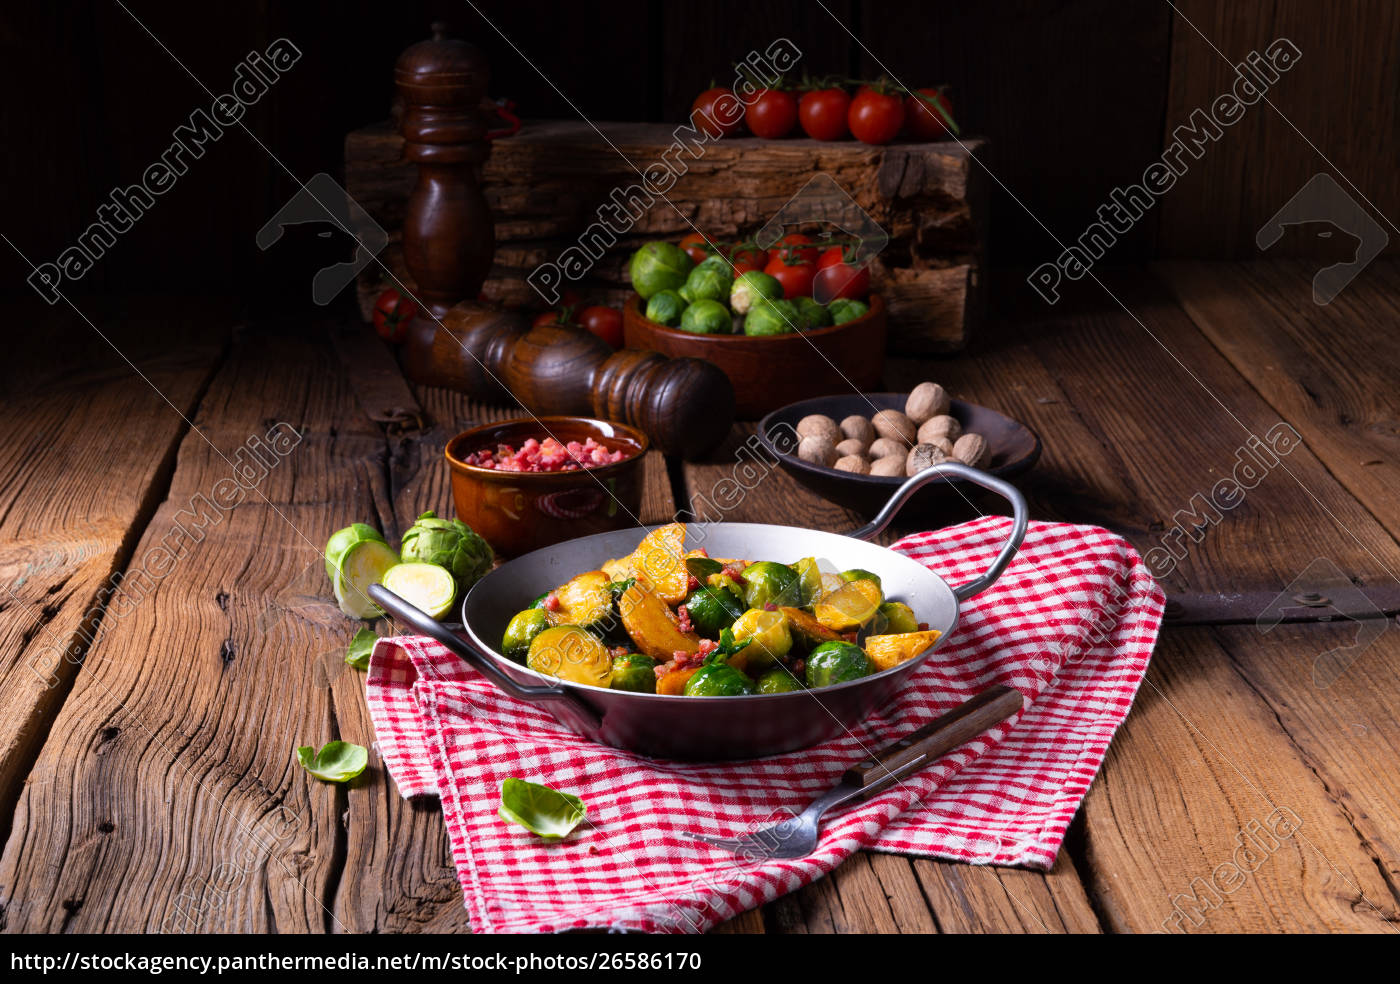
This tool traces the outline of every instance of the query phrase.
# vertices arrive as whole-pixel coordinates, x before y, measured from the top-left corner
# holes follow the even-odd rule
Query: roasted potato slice
[[[662,695],[683,696],[687,682],[700,670],[699,666],[670,670],[657,681],[657,693]]]
[[[611,578],[604,571],[598,570],[578,575],[556,590],[555,595],[559,603],[558,611],[547,611],[547,616],[553,625],[571,624],[587,627],[602,623],[611,615],[613,599],[608,587]]]
[[[699,648],[699,638],[696,634],[680,632],[665,601],[649,586],[640,579],[623,593],[619,606],[624,627],[641,652],[659,661],[670,661],[677,652],[695,653]]]
[[[870,636],[866,639],[864,647],[867,656],[871,662],[880,671],[888,669],[917,656],[938,640],[942,634],[938,629],[887,635]]]
[[[685,524],[674,523],[655,529],[644,538],[633,553],[625,557],[608,561],[600,568],[613,580],[623,580],[634,577],[646,581],[664,601],[670,604],[679,604],[688,594],[689,573],[685,565],[684,543],[686,532]]]

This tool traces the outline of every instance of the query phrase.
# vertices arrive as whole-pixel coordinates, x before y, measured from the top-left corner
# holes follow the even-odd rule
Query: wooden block
[[[734,241],[752,235],[818,172],[829,173],[891,238],[877,260],[877,275],[892,313],[890,349],[907,354],[941,353],[962,348],[981,317],[981,280],[985,245],[985,187],[974,157],[985,148],[985,140],[871,147],[852,141],[826,143],[803,139],[773,141],[745,138],[716,141],[692,157],[688,151],[666,155],[686,168],[683,176],[644,210],[578,284],[589,295],[617,305],[630,293],[624,266],[633,249],[657,238],[676,240],[697,228],[712,238]],[[549,121],[528,124],[515,136],[497,141],[483,170],[483,189],[496,221],[497,253],[483,295],[506,304],[540,305],[541,299],[524,279],[540,263],[556,260],[598,217],[598,208],[641,182],[640,175],[674,143],[674,126],[667,124],[603,124],[600,131],[583,122]],[[387,122],[352,132],[346,139],[346,190],[391,236],[380,258],[407,284],[399,237],[405,204],[415,180],[412,167],[400,161],[402,139]],[[374,264],[360,276],[361,304],[367,313],[383,272]]]

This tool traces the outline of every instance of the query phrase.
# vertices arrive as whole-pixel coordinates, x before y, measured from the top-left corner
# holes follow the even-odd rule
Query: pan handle
[[[474,668],[490,679],[496,686],[511,695],[530,702],[557,702],[582,715],[585,723],[597,728],[602,720],[590,705],[562,686],[532,686],[519,683],[501,670],[493,660],[477,651],[474,647],[444,625],[381,585],[375,583],[367,589],[370,597],[397,620],[411,627],[414,632],[434,639],[462,658]]]
[[[954,477],[997,493],[1011,503],[1013,514],[1012,530],[999,554],[981,577],[954,588],[954,594],[960,602],[979,594],[994,583],[1009,565],[1023,541],[1028,526],[1028,508],[1024,498],[1014,486],[983,471],[955,462],[945,462],[931,467],[906,480],[895,492],[871,522],[847,535],[857,539],[868,540],[882,532],[907,500],[924,485],[949,477]]]

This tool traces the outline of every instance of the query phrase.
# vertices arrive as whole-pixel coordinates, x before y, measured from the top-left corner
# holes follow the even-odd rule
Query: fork
[[[811,803],[802,813],[736,838],[720,838],[691,833],[691,837],[754,860],[802,858],[816,850],[821,820],[827,812],[855,800],[866,799],[926,767],[950,751],[1018,712],[1024,703],[1020,691],[1003,686],[994,686],[848,769],[835,786]]]

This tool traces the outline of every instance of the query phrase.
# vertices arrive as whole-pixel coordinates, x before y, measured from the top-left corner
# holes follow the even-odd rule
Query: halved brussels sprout
[[[860,580],[870,580],[874,581],[876,585],[882,588],[882,581],[878,574],[863,569],[848,569],[840,573],[839,576],[843,581],[850,582]]]
[[[796,604],[800,606],[809,605],[816,601],[822,592],[821,579],[821,572],[814,557],[804,557],[792,565],[799,577],[800,589],[800,596]]]
[[[758,671],[771,666],[791,650],[793,642],[787,619],[781,611],[750,609],[742,614],[733,625],[734,642],[747,642],[751,643],[734,656],[733,662],[748,671]]]
[[[612,659],[607,648],[594,636],[578,625],[557,625],[544,630],[534,637],[530,644],[526,664],[531,670],[563,680],[606,688],[610,686],[612,674]]]
[[[866,654],[877,671],[890,668],[915,657],[934,644],[941,637],[940,630],[926,630],[898,634],[872,635],[866,639]]]
[[[805,674],[807,686],[813,688],[830,686],[870,675],[872,668],[871,662],[861,648],[851,643],[842,641],[825,642],[811,651],[806,660]]]
[[[864,578],[846,584],[837,590],[825,596],[813,606],[813,612],[819,622],[838,633],[852,631],[873,620],[884,597],[876,583]]]

